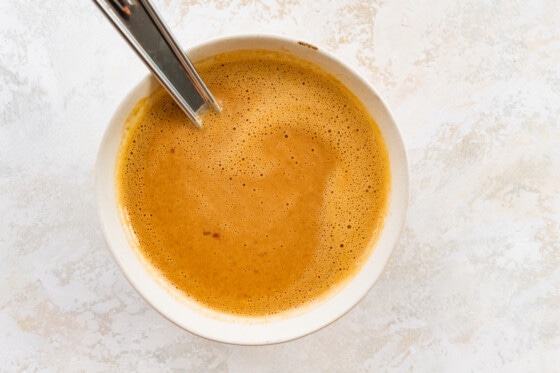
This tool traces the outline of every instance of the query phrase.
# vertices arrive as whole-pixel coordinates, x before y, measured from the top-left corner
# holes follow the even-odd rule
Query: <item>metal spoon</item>
[[[147,66],[196,126],[200,128],[203,124],[200,115],[210,107],[220,112],[221,108],[198,74],[185,52],[180,48],[177,41],[163,21],[161,17],[149,0],[94,0],[98,6]]]

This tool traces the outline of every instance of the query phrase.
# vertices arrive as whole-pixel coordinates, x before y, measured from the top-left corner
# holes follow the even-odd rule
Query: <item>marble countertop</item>
[[[251,32],[279,34],[306,41],[333,52],[362,73],[384,96],[400,125],[409,155],[411,175],[411,203],[404,233],[385,272],[367,297],[342,319],[310,336],[283,344],[260,347],[233,346],[206,340],[179,329],[146,304],[121,274],[102,237],[95,212],[92,171],[103,130],[121,98],[148,72],[91,1],[31,1],[1,0],[0,5],[0,359],[2,371],[31,371],[356,372],[360,371],[435,372],[555,372],[560,366],[560,4],[555,0],[520,1],[452,0],[329,1],[279,0],[153,0],[185,47],[217,36]]]

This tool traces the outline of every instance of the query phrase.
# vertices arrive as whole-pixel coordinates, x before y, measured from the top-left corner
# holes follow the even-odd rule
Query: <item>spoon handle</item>
[[[205,85],[186,54],[179,46],[177,41],[163,21],[161,17],[149,0],[93,0],[116,28],[187,115],[199,129],[202,125],[200,115],[210,107],[220,112],[222,108]]]

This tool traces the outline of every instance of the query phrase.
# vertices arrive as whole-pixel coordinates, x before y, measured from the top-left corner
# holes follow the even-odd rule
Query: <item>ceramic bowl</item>
[[[336,77],[352,91],[364,104],[376,121],[383,135],[389,154],[392,179],[388,214],[385,219],[384,227],[369,257],[359,272],[336,293],[297,312],[288,312],[269,318],[247,318],[221,314],[188,300],[162,279],[137,252],[127,228],[121,220],[116,197],[115,167],[117,154],[127,116],[138,101],[152,92],[159,84],[149,75],[137,85],[122,102],[114,114],[107,128],[99,149],[95,172],[95,187],[101,226],[108,245],[117,263],[129,281],[142,297],[165,317],[186,330],[205,338],[228,343],[248,345],[259,345],[283,342],[307,335],[337,320],[359,302],[374,285],[386,265],[397,242],[404,223],[408,204],[409,186],[407,158],[402,138],[397,125],[389,109],[375,89],[353,69],[329,53],[308,43],[276,36],[260,35],[244,35],[213,40],[190,49],[187,53],[193,62],[224,52],[247,49],[261,49],[287,52],[318,65]]]

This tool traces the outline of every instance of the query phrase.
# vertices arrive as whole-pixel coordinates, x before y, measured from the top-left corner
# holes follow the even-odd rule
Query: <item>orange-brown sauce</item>
[[[122,141],[117,167],[119,203],[134,234],[141,254],[177,288],[208,307],[226,313],[249,316],[260,316],[274,314],[302,305],[321,297],[351,277],[365,260],[383,224],[390,188],[389,159],[380,131],[361,103],[334,78],[307,63],[283,54],[260,51],[244,51],[221,55],[196,64],[204,81],[223,106],[223,113],[208,112],[203,116],[204,129],[196,129],[164,91],[160,89],[138,104],[130,118]]]

